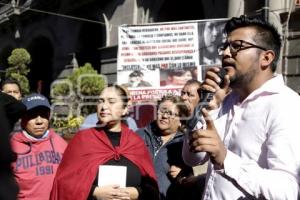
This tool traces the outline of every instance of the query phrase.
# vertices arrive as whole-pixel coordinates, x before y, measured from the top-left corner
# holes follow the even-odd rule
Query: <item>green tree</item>
[[[64,80],[58,80],[52,84],[51,91],[52,103],[57,104],[62,103],[68,106],[71,110],[67,109],[68,113],[67,116],[58,116],[62,113],[60,109],[59,113],[54,111],[53,115],[52,124],[57,131],[63,133],[67,132],[71,130],[75,130],[79,127],[83,120],[83,116],[85,116],[95,111],[96,104],[97,98],[101,92],[107,84],[106,79],[102,76],[93,68],[91,64],[87,63],[85,65],[78,68],[73,69],[73,72]]]
[[[9,66],[6,70],[6,78],[10,78],[15,80],[18,81],[21,87],[23,94],[28,94],[30,90],[29,86],[29,82],[27,76],[27,75],[30,71],[29,67],[28,69],[28,63],[29,65],[31,61],[31,57],[27,50],[23,48],[17,48],[13,50],[11,54],[8,58],[8,62]]]

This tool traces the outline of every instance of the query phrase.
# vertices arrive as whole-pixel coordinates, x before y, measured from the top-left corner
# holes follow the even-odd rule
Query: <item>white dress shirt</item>
[[[214,168],[213,164],[209,163],[204,194],[203,199],[212,199],[216,200],[225,199],[229,200],[258,198],[279,200],[286,199],[290,200],[297,199],[298,191],[298,185],[300,170],[300,99],[299,95],[284,85],[283,78],[281,75],[277,75],[259,88],[251,93],[243,102],[239,102],[237,94],[233,92],[225,99],[219,113],[218,117],[214,122],[219,134],[223,141],[227,150],[227,154],[224,163],[224,169],[220,170]],[[184,160],[189,164],[194,166],[203,163],[208,158],[205,152],[193,153],[189,151],[188,140],[187,136],[184,143],[183,154]]]

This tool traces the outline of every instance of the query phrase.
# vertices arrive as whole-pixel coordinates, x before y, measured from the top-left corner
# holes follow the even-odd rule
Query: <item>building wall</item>
[[[92,63],[95,69],[107,76],[110,83],[116,82],[117,53],[118,35],[118,26],[125,24],[140,24],[156,22],[179,21],[229,17],[236,16],[243,14],[251,15],[260,13],[264,1],[256,0],[219,0],[209,1],[205,0],[197,1],[188,0],[184,1],[178,0],[86,0],[82,1],[70,0],[51,0],[47,1],[37,0],[32,0],[33,4],[33,8],[74,17],[72,18],[50,14],[27,11],[19,15],[14,15],[4,19],[0,26],[0,68],[7,67],[6,59],[13,48],[20,47],[27,48],[32,55],[33,61],[30,66],[32,70],[30,77],[32,88],[35,89],[38,80],[45,80],[45,93],[49,94],[49,87],[52,81],[56,79],[59,74],[70,62],[72,58],[71,54],[75,52],[79,65],[83,65],[86,61]],[[293,12],[289,25],[289,35],[283,53],[282,65],[278,65],[278,72],[283,74],[288,85],[299,91],[299,46],[299,9]],[[290,9],[290,0],[269,0],[269,18],[283,33],[285,26],[286,14]],[[15,34],[18,28],[21,38],[15,38]],[[84,21],[80,19],[86,19],[90,21]]]
[[[18,15],[11,16],[7,22],[1,24],[0,29],[0,47],[3,51],[0,54],[0,62],[1,66],[8,67],[5,60],[13,48],[19,47],[23,47],[29,50],[33,58],[31,65],[30,81],[33,91],[37,87],[37,83],[40,79],[45,81],[45,88],[44,93],[49,94],[49,87],[52,81],[56,79],[60,72],[68,65],[72,58],[71,54],[75,53],[80,66],[87,62],[91,62],[96,69],[102,73],[108,76],[110,83],[116,82],[116,74],[118,34],[118,26],[124,24],[141,24],[153,22],[191,20],[209,18],[227,17],[227,1],[219,0],[209,2],[202,0],[201,2],[189,1],[183,2],[179,0],[106,0],[102,1],[90,0],[81,1],[69,0],[63,0],[59,1],[55,0],[44,1],[40,0],[33,0],[31,7],[41,10],[86,19],[97,22],[97,23],[83,21],[66,17],[31,11],[27,11]],[[21,37],[15,40],[14,36],[17,27]]]
[[[110,84],[116,83],[117,56],[117,52],[112,53],[113,49],[117,50],[118,38],[118,26],[124,24],[141,24],[157,22],[179,21],[194,20],[213,18],[223,18],[227,16],[227,1],[220,0],[212,1],[207,1],[203,0],[199,2],[186,0],[188,1],[183,2],[180,0],[125,0],[121,5],[119,0],[112,1],[105,6],[103,17],[105,14],[106,28],[106,47],[100,49],[102,58],[101,61],[101,73],[107,75]],[[111,54],[107,53],[111,51]],[[104,56],[109,55],[111,56]]]
[[[287,38],[283,52],[282,73],[284,75],[286,83],[289,86],[300,94],[300,8],[298,8],[293,12],[291,13],[290,22],[288,28],[288,33]],[[282,19],[285,24],[286,22],[288,13],[282,13]]]
[[[0,24],[0,49],[2,49],[0,56],[0,64],[2,68],[6,68],[8,64],[6,60],[13,48],[19,47],[26,48],[32,56],[32,62],[30,65],[31,71],[29,74],[31,88],[34,92],[41,79],[44,85],[42,92],[48,96],[51,82],[56,79],[59,74],[70,62],[72,58],[72,53],[76,53],[79,61],[79,65],[83,65],[86,61],[92,63],[95,68],[99,68],[100,65],[98,48],[105,45],[105,23],[99,15],[102,10],[102,5],[97,1],[85,1],[75,2],[71,0],[53,1],[36,1],[32,0],[32,8],[44,12],[38,12],[29,10],[18,15],[13,15],[9,16],[8,20]],[[19,38],[14,38],[16,30],[21,34]],[[82,19],[87,19],[91,22],[80,20]],[[61,14],[60,16],[52,14],[57,13]],[[73,18],[67,16],[74,16]]]

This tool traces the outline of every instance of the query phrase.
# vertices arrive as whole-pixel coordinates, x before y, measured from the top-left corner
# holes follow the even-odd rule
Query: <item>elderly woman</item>
[[[26,107],[26,111],[21,119],[21,124],[22,130],[12,135],[11,141],[12,149],[16,153],[17,159],[12,165],[14,176],[20,188],[18,195],[18,200],[24,200],[29,199],[34,200],[49,199],[55,174],[61,161],[65,148],[66,150],[67,143],[59,135],[49,128],[51,107],[47,98],[41,94],[33,93],[23,98],[22,102]]]
[[[179,173],[182,169],[187,169],[191,170],[191,168],[185,165],[183,161],[181,156],[183,140],[183,134],[180,130],[182,122],[181,120],[185,119],[188,115],[188,108],[179,96],[168,95],[163,97],[161,101],[158,103],[157,118],[156,120],[152,122],[144,128],[138,130],[137,133],[143,138],[151,153],[154,161],[155,170],[158,180],[160,195],[160,199],[173,199],[174,190],[171,190],[171,185],[176,183],[176,178]]]

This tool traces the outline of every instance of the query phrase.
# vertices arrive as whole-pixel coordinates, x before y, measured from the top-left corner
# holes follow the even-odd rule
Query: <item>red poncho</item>
[[[69,144],[65,152],[57,172],[53,185],[50,200],[86,200],[89,194],[93,182],[97,174],[99,165],[103,164],[112,159],[117,158],[121,155],[125,157],[134,163],[140,169],[142,176],[148,176],[156,180],[156,178],[151,157],[142,139],[134,132],[122,124],[121,133],[120,146],[114,148],[103,130],[92,129],[88,129],[78,132]]]

